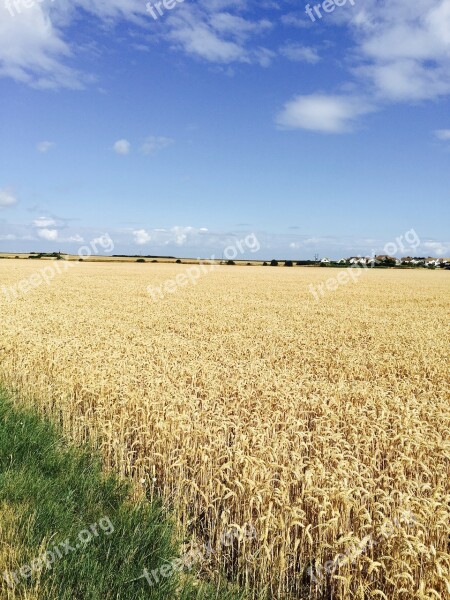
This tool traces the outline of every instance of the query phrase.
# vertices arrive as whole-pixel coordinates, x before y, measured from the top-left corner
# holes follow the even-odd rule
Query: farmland
[[[0,392],[0,599],[8,600],[134,600],[241,600],[240,593],[200,581],[193,575],[182,573],[180,568],[171,568],[171,577],[163,578],[150,590],[144,578],[142,564],[149,571],[171,563],[181,552],[180,540],[171,521],[167,520],[159,502],[135,501],[130,495],[130,485],[109,474],[103,474],[97,454],[88,448],[70,447],[55,426],[35,413],[35,409],[21,410],[12,406],[8,394]],[[183,565],[191,566],[191,554],[183,553]]]
[[[202,566],[204,577],[213,578],[220,572],[246,589],[251,597],[416,600],[449,597],[449,459],[448,300],[450,289],[448,272],[430,271],[365,270],[360,277],[317,299],[307,290],[328,278],[324,269],[217,268],[193,284],[184,286],[154,303],[146,291],[149,285],[158,287],[184,273],[184,265],[79,263],[14,300],[0,293],[0,381],[16,392],[22,404],[35,407],[54,419],[74,442],[91,441],[99,448],[106,467],[132,480],[149,498],[160,495],[189,540],[209,541],[213,551]],[[37,272],[35,261],[0,261],[0,285],[13,286]],[[238,533],[225,543],[223,533],[233,528]]]

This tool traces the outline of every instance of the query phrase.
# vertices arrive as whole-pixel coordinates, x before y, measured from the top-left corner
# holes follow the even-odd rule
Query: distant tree
[[[275,267],[277,267],[279,263],[278,262],[277,260],[273,259],[270,264],[270,266]]]
[[[228,260],[226,263],[227,265],[232,266],[236,264],[233,260]]]
[[[284,266],[287,267],[293,267],[293,262],[289,260],[287,260],[286,262],[285,260]]]
[[[138,263],[144,263],[146,262],[145,259],[141,258],[140,258],[135,261]]]
[[[265,262],[264,261],[263,266],[268,266],[268,264],[269,263]]]
[[[179,259],[177,259],[176,262],[176,264],[182,264],[182,261]]]
[[[396,264],[396,260],[393,258],[385,258],[382,262],[381,264],[387,266],[395,266]]]

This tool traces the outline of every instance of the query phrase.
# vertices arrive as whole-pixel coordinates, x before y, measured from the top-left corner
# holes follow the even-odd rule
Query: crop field
[[[202,576],[217,581],[223,577],[239,582],[252,598],[431,600],[449,598],[450,390],[448,373],[450,273],[443,271],[361,270],[360,276],[314,297],[307,287],[337,276],[336,270],[316,268],[218,267],[153,299],[147,292],[147,286],[168,290],[167,282],[186,272],[186,265],[77,263],[40,284],[11,288],[43,268],[34,261],[0,260],[0,382],[16,391],[22,403],[52,416],[75,442],[92,440],[101,451],[106,466],[131,479],[150,497],[161,495],[188,539],[210,544],[212,550],[200,565]]]

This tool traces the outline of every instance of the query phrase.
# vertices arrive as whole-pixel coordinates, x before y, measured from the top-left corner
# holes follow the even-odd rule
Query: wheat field
[[[306,268],[221,267],[154,303],[146,291],[148,285],[158,286],[186,270],[184,265],[79,264],[13,300],[0,291],[0,381],[16,392],[21,401],[51,415],[75,441],[95,441],[107,466],[136,482],[148,496],[161,495],[189,540],[210,541],[213,552],[201,566],[205,577],[217,577],[219,572],[239,582],[253,598],[430,600],[450,598],[449,501],[450,425],[448,363],[449,335],[448,324],[449,272],[370,270],[317,301],[307,289],[337,274],[332,269]],[[0,260],[0,287],[15,285],[43,267],[32,261]],[[224,534],[232,529],[238,533],[229,540]]]

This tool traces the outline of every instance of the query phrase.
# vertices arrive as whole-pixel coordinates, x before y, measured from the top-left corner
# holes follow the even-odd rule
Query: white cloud
[[[56,224],[55,220],[49,217],[39,217],[39,218],[33,221],[33,226],[37,228],[46,228],[51,227],[56,225]]]
[[[38,143],[36,147],[39,152],[42,153],[47,153],[49,150],[55,146],[55,143],[50,141],[43,141]]]
[[[190,234],[194,231],[192,227],[182,227],[176,226],[171,229],[172,237],[176,245],[181,246],[185,245],[188,239],[189,234]]]
[[[21,7],[21,13],[12,16],[2,1],[0,5],[0,76],[9,77],[32,86],[45,89],[63,87],[78,89],[83,87],[81,75],[62,62],[71,56],[71,50],[63,38],[63,34],[55,24],[51,15],[55,13],[50,11],[50,6],[41,5],[37,3],[29,8]]]
[[[70,242],[84,243],[84,238],[78,234],[76,234],[74,235],[69,237],[68,240]]]
[[[431,252],[437,257],[442,257],[450,254],[450,243],[434,241],[421,242],[420,247],[427,251]]]
[[[69,32],[82,11],[96,18],[107,27],[127,22],[144,30],[149,28],[149,18],[145,3],[140,0],[74,0],[70,2],[62,0],[58,2],[36,2],[28,8],[19,4],[20,15],[12,2],[9,11],[4,2],[0,2],[0,75],[41,89],[62,88],[81,89],[94,78],[77,70],[69,64],[76,54],[76,50],[69,42]],[[270,30],[273,25],[266,19],[254,20],[243,15],[252,5],[249,0],[199,0],[177,5],[176,10],[166,13],[159,23],[159,31],[153,35],[156,40],[168,40],[173,48],[206,60],[219,63],[240,62],[267,64],[267,56],[261,57],[259,48],[251,49],[252,40]]]
[[[17,199],[12,193],[5,189],[1,190],[0,191],[0,209],[3,208],[9,207],[14,205],[17,203]]]
[[[38,0],[28,8],[22,3],[17,2],[18,10],[12,2],[9,9],[4,2],[0,2],[0,77],[5,76],[37,88],[46,89],[68,88],[73,89],[82,89],[86,83],[93,80],[93,76],[84,74],[69,65],[79,48],[72,48],[67,40],[69,28],[79,19],[81,11],[97,18],[108,26],[124,21],[128,21],[145,28],[148,24],[145,5],[139,0],[74,0],[70,3],[64,0],[43,2]]]
[[[188,226],[173,226],[169,228],[155,228],[150,230],[142,229],[132,231],[134,242],[138,245],[144,245],[151,241],[154,247],[163,247],[172,245],[181,247],[186,246],[204,245],[210,237],[214,238],[214,234],[210,234],[209,230],[203,227],[199,228]]]
[[[169,36],[172,41],[177,43],[185,52],[199,56],[209,61],[214,62],[225,63],[244,60],[245,53],[240,45],[233,41],[224,40],[219,37],[204,23],[193,23],[173,28]]]
[[[380,62],[359,68],[355,72],[365,76],[373,87],[380,101],[401,102],[412,102],[424,100],[430,100],[450,93],[450,77],[441,68],[426,68],[417,60],[403,59],[384,63]]]
[[[264,47],[260,47],[251,52],[251,60],[256,63],[263,67],[269,67],[272,63],[273,60],[276,55],[276,53]]]
[[[280,53],[284,56],[290,60],[298,62],[305,62],[311,64],[315,64],[321,60],[319,55],[317,51],[313,48],[308,46],[304,46],[300,44],[291,43],[285,45],[280,48]]]
[[[349,74],[343,85],[352,87],[354,97],[371,98],[372,110],[355,109],[358,117],[374,110],[380,110],[389,103],[414,103],[431,100],[450,95],[450,0],[418,0],[412,4],[409,0],[391,0],[385,3],[378,0],[364,0],[348,10],[340,10],[328,16],[328,22],[337,26],[345,26],[352,41],[346,56]],[[348,119],[345,109],[335,106],[325,110],[326,114],[333,113],[337,116],[331,122],[330,127],[313,127],[319,131],[347,130],[346,123],[353,121],[354,107]],[[281,18],[286,26],[302,26],[296,15],[291,14]],[[291,101],[290,109],[298,114]],[[291,114],[290,122],[298,120]],[[303,118],[298,125],[303,128]],[[329,94],[329,98],[334,98],[333,94]],[[322,94],[315,95],[324,98]]]
[[[442,130],[437,130],[434,132],[436,137],[440,140],[446,141],[450,141],[450,129],[440,129]]]
[[[350,17],[350,25],[357,40],[357,49],[365,63],[357,72],[368,80],[381,100],[398,101],[411,101],[432,99],[450,93],[450,55],[448,50],[450,42],[450,0],[422,0],[412,3],[407,0],[394,0],[382,5],[374,0],[370,0],[358,7],[358,14],[363,15],[356,24]]]
[[[189,54],[211,62],[227,64],[235,62],[248,63],[256,63],[266,67],[270,62],[268,55],[272,52],[258,45],[253,49],[251,42],[253,37],[260,36],[272,28],[272,23],[266,19],[254,20],[245,17],[240,14],[233,14],[232,10],[242,13],[249,5],[245,0],[212,2],[208,0],[199,2],[195,4],[186,4],[179,8],[167,21],[167,31],[165,35],[169,41],[173,43],[175,48]]]
[[[142,229],[141,230],[137,230],[133,231],[134,240],[137,245],[144,245],[151,241],[152,237],[151,236],[146,230]]]
[[[286,14],[281,16],[281,21],[284,25],[297,28],[304,29],[309,28],[313,22],[305,18],[305,13],[298,14],[293,12]]]
[[[149,136],[145,141],[142,147],[142,152],[147,155],[151,155],[155,154],[164,149],[169,147],[175,143],[173,139],[161,136]]]
[[[357,119],[361,116],[369,113],[372,109],[369,103],[361,98],[349,96],[339,96],[315,94],[304,96],[298,96],[287,103],[277,117],[278,126],[291,129],[303,129],[325,133],[343,133],[352,130]]]
[[[257,21],[253,21],[247,20],[241,16],[232,15],[230,12],[218,12],[211,15],[209,22],[212,28],[218,32],[225,34],[232,34],[233,36],[245,38],[250,33],[257,32],[259,33],[272,28],[272,23],[265,19]]]
[[[348,49],[341,63],[349,69],[347,80],[340,83],[353,86],[355,97],[372,99],[372,103],[380,109],[388,103],[427,101],[450,95],[450,0],[391,0],[387,2],[365,0],[326,16],[329,26],[346,26]],[[22,7],[21,14],[12,17],[4,3],[0,2],[0,75],[42,89],[63,87],[80,90],[92,78],[70,66],[77,53],[67,40],[73,25],[82,10],[109,27],[125,22],[145,30],[151,21],[142,0],[61,0],[57,2],[37,2],[29,8]],[[250,0],[198,0],[181,3],[172,11],[167,11],[152,34],[152,42],[168,41],[171,49],[209,62],[227,65],[233,63],[271,65],[276,50],[263,43],[274,26],[266,19],[255,19],[251,14],[257,2]],[[280,52],[289,59],[314,64],[319,58],[317,52],[300,41],[283,46]],[[308,30],[314,26],[300,10],[282,15],[281,20],[285,26]],[[270,2],[263,5],[282,10],[282,3]],[[327,95],[334,97],[331,89]]]
[[[178,246],[184,246],[188,244],[204,243],[205,235],[209,233],[208,228],[197,228],[190,226],[172,226],[166,233],[164,237],[164,242],[166,245],[170,244],[174,244]]]
[[[58,231],[54,229],[43,228],[38,230],[38,236],[43,239],[49,241],[54,241],[58,239]]]
[[[125,139],[120,139],[114,143],[113,148],[116,153],[122,155],[128,155],[130,151],[131,147],[131,146],[130,142]]]

